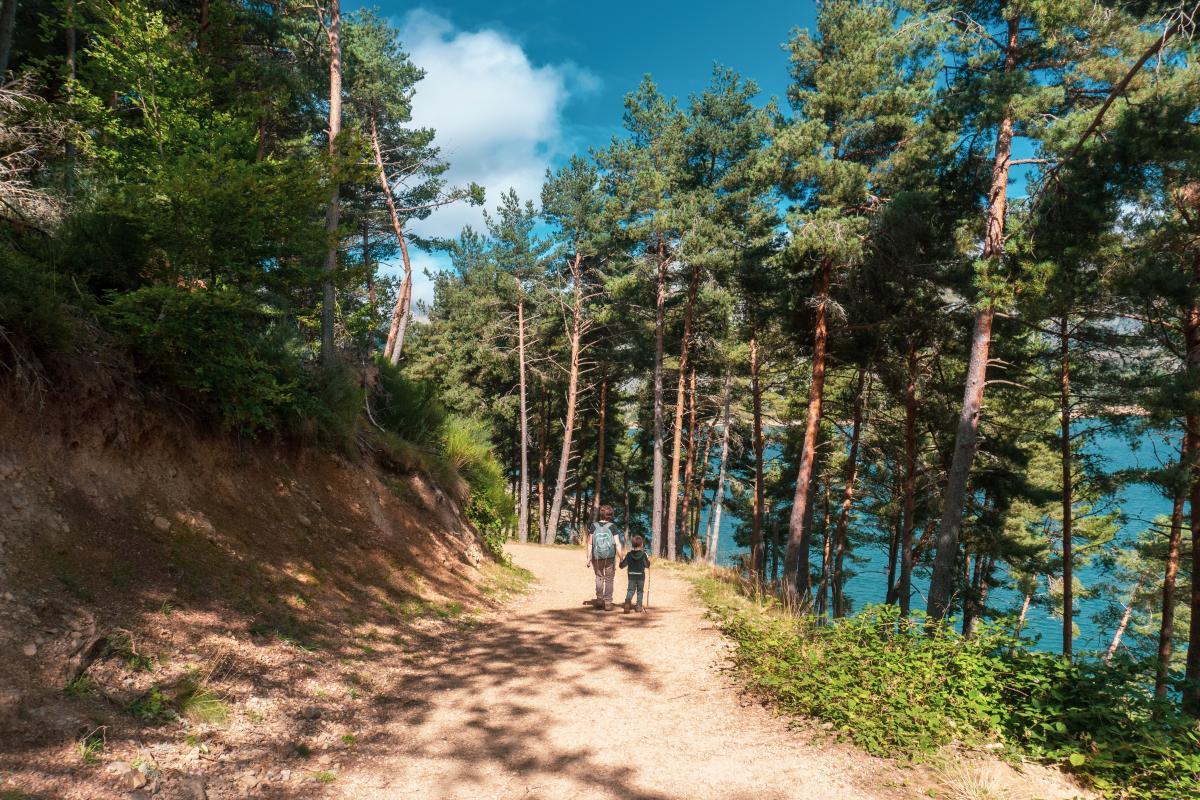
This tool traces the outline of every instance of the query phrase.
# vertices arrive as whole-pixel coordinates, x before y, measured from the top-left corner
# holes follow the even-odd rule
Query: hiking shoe
[[[632,607],[630,599],[626,599],[623,605],[623,609],[624,613],[630,613]]]
[[[603,609],[606,611],[611,611],[614,607],[614,603],[606,601],[603,605]]]
[[[638,604],[635,608],[636,612],[644,612],[644,609],[642,604]]]
[[[604,610],[605,605],[603,600],[597,599],[591,603],[595,610]]]

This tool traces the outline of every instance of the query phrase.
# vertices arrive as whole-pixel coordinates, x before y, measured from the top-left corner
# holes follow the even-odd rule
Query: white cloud
[[[427,73],[418,85],[413,105],[413,124],[435,129],[444,158],[452,164],[447,176],[452,184],[480,183],[487,190],[487,206],[493,209],[502,192],[514,187],[522,198],[538,202],[545,169],[568,149],[562,116],[569,97],[596,89],[597,80],[578,66],[568,63],[535,66],[517,41],[501,31],[487,29],[468,31],[455,28],[446,18],[421,8],[408,14],[401,26],[401,39],[413,62]],[[482,226],[482,210],[462,204],[437,210],[428,220],[414,224],[414,231],[425,236],[456,236],[465,224]]]

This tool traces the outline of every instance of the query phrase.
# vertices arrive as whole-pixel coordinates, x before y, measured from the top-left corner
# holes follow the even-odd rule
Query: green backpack
[[[600,560],[614,558],[616,554],[615,538],[609,522],[600,522],[593,525],[591,546],[592,550],[592,558]]]

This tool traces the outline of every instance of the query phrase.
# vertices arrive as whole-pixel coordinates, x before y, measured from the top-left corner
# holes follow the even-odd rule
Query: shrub
[[[411,379],[405,376],[399,368],[380,356],[376,361],[379,390],[373,399],[373,415],[380,425],[409,442],[421,444],[433,443],[446,416],[446,412],[438,399],[436,387],[430,383]]]
[[[730,581],[707,578],[697,581],[705,601],[736,644],[735,661],[752,686],[786,710],[832,723],[834,729],[871,753],[912,756],[953,743],[973,745],[995,740],[1026,756],[1063,765],[1109,795],[1125,798],[1200,798],[1200,730],[1172,704],[1156,700],[1147,682],[1147,665],[1127,660],[1108,663],[1087,657],[1068,662],[1054,654],[1038,651],[998,628],[984,625],[971,639],[964,639],[947,624],[929,631],[923,623],[901,619],[895,606],[870,606],[856,616],[818,627],[809,619],[784,615],[771,599],[765,605],[738,596]]]
[[[66,350],[72,342],[74,333],[73,316],[61,295],[59,278],[47,264],[35,258],[27,256],[4,244],[0,244],[0,329],[7,337],[15,334],[20,341],[0,341],[0,358],[16,354],[6,352],[8,348],[23,343],[32,346],[35,352],[43,353]]]
[[[157,285],[115,297],[103,317],[134,354],[143,372],[172,386],[217,415],[227,429],[245,433],[294,428],[318,409],[303,366],[302,347],[294,328],[252,298],[232,288],[192,289]]]

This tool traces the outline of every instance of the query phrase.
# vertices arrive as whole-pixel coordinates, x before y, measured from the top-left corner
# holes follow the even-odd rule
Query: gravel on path
[[[891,800],[902,778],[888,762],[870,758],[847,746],[813,740],[740,693],[724,670],[726,641],[713,628],[684,580],[662,569],[650,571],[651,607],[644,613],[600,612],[584,606],[594,582],[580,549],[513,544],[508,547],[516,563],[532,571],[538,580],[531,593],[482,626],[418,660],[393,693],[398,707],[375,754],[339,775],[331,793],[347,798],[620,798],[624,800],[666,800],[670,798],[741,800]],[[624,577],[618,576],[618,600],[623,599]]]

